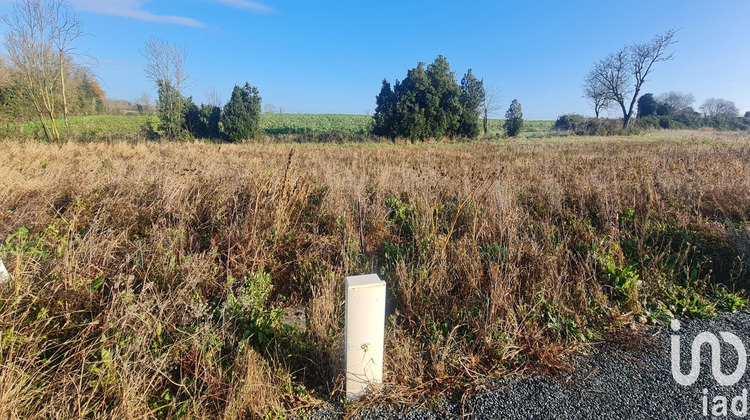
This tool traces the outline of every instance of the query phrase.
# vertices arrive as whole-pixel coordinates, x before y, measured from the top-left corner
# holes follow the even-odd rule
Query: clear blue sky
[[[674,61],[659,64],[641,92],[658,94],[672,90],[695,94],[695,109],[709,96],[733,100],[743,113],[750,108],[750,0],[689,1],[512,1],[382,1],[196,0],[69,0],[90,35],[79,42],[78,49],[99,60],[93,71],[99,76],[108,97],[135,100],[145,91],[155,97],[155,88],[143,77],[143,59],[138,52],[150,35],[184,46],[188,52],[188,70],[194,81],[187,91],[199,103],[212,85],[226,102],[235,84],[251,83],[259,88],[263,101],[291,113],[372,113],[382,78],[401,79],[418,61],[431,62],[439,53],[447,57],[459,80],[467,69],[502,91],[502,115],[514,97],[521,101],[526,119],[553,119],[564,113],[594,114],[581,96],[581,81],[593,62],[629,43],[645,41],[669,28],[679,28]],[[0,0],[0,13],[8,13],[11,1]]]

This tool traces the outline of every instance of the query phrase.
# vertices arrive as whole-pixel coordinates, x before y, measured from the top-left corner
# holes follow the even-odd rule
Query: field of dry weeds
[[[379,401],[402,401],[466,388],[487,377],[521,370],[564,368],[570,354],[580,347],[616,336],[642,323],[660,323],[676,314],[701,317],[723,310],[743,310],[750,263],[750,139],[749,135],[682,132],[633,137],[510,140],[497,143],[394,145],[379,144],[345,145],[164,143],[66,144],[61,146],[31,142],[0,141],[0,257],[13,277],[0,285],[0,418],[98,417],[121,418],[187,417],[228,418],[295,412],[341,396],[340,358],[343,335],[343,279],[348,274],[380,272],[393,296],[394,310],[386,322],[386,384]],[[292,328],[281,323],[283,308],[303,308],[307,325]],[[365,248],[361,253],[356,198],[362,198]]]

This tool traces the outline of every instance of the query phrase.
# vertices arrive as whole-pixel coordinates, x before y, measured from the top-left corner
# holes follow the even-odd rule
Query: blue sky
[[[181,45],[188,51],[188,70],[193,80],[186,93],[200,103],[211,86],[227,101],[234,85],[247,82],[258,87],[264,102],[290,113],[372,113],[382,78],[401,79],[418,61],[431,62],[439,53],[447,57],[458,79],[468,70],[501,90],[502,114],[515,97],[521,102],[526,119],[553,119],[564,113],[594,114],[581,95],[581,82],[593,62],[632,42],[643,42],[669,28],[679,28],[674,61],[658,64],[642,92],[658,94],[671,90],[695,94],[695,109],[709,96],[733,100],[743,113],[750,108],[750,2],[746,0],[692,1],[528,1],[377,1],[367,2],[265,0],[69,0],[90,35],[80,40],[77,48],[99,61],[93,68],[109,97],[134,100],[145,92],[155,97],[155,89],[143,76],[143,59],[138,53],[150,35]],[[0,13],[9,13],[11,0],[0,0]]]

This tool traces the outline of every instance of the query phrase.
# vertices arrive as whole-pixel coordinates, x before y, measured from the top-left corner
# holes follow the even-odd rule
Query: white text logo
[[[731,386],[737,383],[745,373],[747,362],[747,354],[743,342],[734,334],[727,332],[718,332],[722,340],[732,346],[738,355],[735,371],[728,375],[723,373],[721,369],[721,343],[715,334],[708,332],[701,332],[694,338],[691,348],[691,361],[689,373],[686,375],[681,372],[681,339],[679,335],[671,334],[671,371],[674,379],[679,385],[688,386],[694,384],[700,374],[700,357],[701,347],[705,344],[710,345],[711,355],[711,368],[713,376],[718,384],[722,386]],[[680,321],[674,318],[671,322],[671,330],[677,333],[680,329]]]

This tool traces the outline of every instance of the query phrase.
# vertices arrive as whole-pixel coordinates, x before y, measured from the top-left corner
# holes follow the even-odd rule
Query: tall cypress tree
[[[462,113],[460,117],[458,133],[463,136],[471,138],[477,137],[480,132],[479,118],[482,104],[485,100],[486,93],[484,88],[483,81],[476,78],[473,74],[470,68],[461,80],[461,94],[460,101]]]
[[[522,108],[520,102],[516,99],[514,99],[505,115],[505,122],[504,126],[507,134],[510,137],[514,137],[518,135],[521,131],[524,123],[523,118]]]

